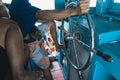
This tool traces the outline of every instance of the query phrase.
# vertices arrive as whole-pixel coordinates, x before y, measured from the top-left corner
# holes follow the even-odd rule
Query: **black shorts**
[[[7,55],[6,52],[4,48],[0,46],[0,80],[5,80],[6,76],[8,73],[10,69],[10,68]]]

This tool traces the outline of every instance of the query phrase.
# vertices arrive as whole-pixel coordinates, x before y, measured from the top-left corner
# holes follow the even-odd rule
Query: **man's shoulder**
[[[0,18],[0,24],[16,24],[17,26],[17,24],[14,20],[2,18]]]

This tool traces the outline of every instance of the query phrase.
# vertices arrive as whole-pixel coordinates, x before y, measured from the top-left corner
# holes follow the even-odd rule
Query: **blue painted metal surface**
[[[120,7],[120,2],[115,2],[115,0],[110,0],[108,0],[108,4],[109,2],[107,11],[112,14],[115,15],[120,15],[120,9],[119,11]],[[120,1],[118,0],[116,0],[116,1]]]
[[[95,40],[99,43],[97,44],[103,44],[108,43],[114,40],[120,40],[120,34],[119,36],[120,32],[120,26],[119,22],[116,22],[110,21],[107,19],[100,17],[93,16],[93,20],[95,25],[95,28],[94,29],[96,33],[95,34],[97,40]]]
[[[89,76],[90,74],[90,76],[88,80],[115,80],[115,78],[110,74],[108,70],[105,69],[103,65],[100,65],[102,64],[98,62],[100,61],[96,61],[96,58],[94,64],[91,65],[92,70],[91,68],[90,72]],[[95,57],[95,56],[94,55],[94,57]],[[96,57],[97,57],[97,56],[96,55]]]
[[[103,17],[97,16],[95,15],[91,18],[93,18],[93,22],[95,26],[94,28],[95,34],[95,49],[100,51],[104,53],[104,54],[108,54],[113,57],[113,62],[106,62],[101,58],[97,56],[94,56],[93,59],[91,66],[89,78],[89,80],[117,80],[115,79],[120,80],[120,75],[119,77],[120,69],[120,49],[119,51],[120,44],[119,39],[120,41],[120,26],[119,21],[117,22],[109,21]],[[84,24],[87,24],[84,18],[82,22],[81,20],[81,24],[83,24],[83,25],[81,28],[81,29],[85,30],[81,33],[88,35],[86,33],[87,30],[85,29],[88,29],[87,25],[84,25]],[[85,39],[86,39],[85,41],[87,40],[87,36]]]
[[[65,0],[55,0],[55,9],[58,10],[66,8],[65,7]]]
[[[106,13],[106,11],[108,4],[108,0],[97,0],[96,6],[97,4],[96,9],[96,13]]]
[[[98,58],[98,62],[99,61],[102,66],[103,64],[103,66],[115,79],[112,80],[120,80],[120,75],[119,77],[120,69],[120,51],[119,46],[120,48],[120,42],[115,42],[117,43],[107,44],[100,45],[100,47],[97,47],[97,48],[106,54],[108,54],[112,56],[113,60],[113,62],[109,63],[102,60],[103,59]]]
[[[97,0],[97,4],[95,9],[94,7],[94,11],[96,12],[89,12],[92,14],[93,24],[95,25],[94,29],[95,33],[95,49],[100,51],[104,53],[104,54],[108,54],[113,57],[113,62],[107,62],[103,60],[103,59],[96,55],[93,56],[92,63],[90,67],[90,70],[88,80],[120,80],[120,48],[119,50],[120,44],[120,19],[119,12],[118,8],[120,7],[120,3],[114,3],[114,0]],[[79,23],[83,26],[78,26],[81,27],[81,33],[83,37],[83,39],[82,39],[85,43],[89,43],[88,31],[88,27],[87,22],[85,18],[84,16]],[[75,25],[77,20],[77,18],[71,18],[72,24],[73,25]],[[56,6],[57,8],[55,9],[60,8],[61,10],[61,7],[60,6]],[[55,1],[58,1],[59,4],[59,1],[57,0]],[[111,10],[113,11],[110,11]]]
[[[119,19],[116,19],[109,21],[109,19],[108,19],[104,16],[98,16],[95,15],[91,18],[93,18],[93,22],[95,26],[94,28],[95,34],[95,49],[99,50],[104,53],[109,55],[112,56],[113,60],[113,62],[109,63],[111,62],[106,62],[101,58],[95,55],[92,62],[90,71],[89,80],[120,80],[120,75],[119,77],[120,71],[120,49],[119,51],[120,44],[119,39],[120,41],[120,26],[119,22],[120,23]],[[110,15],[112,16],[105,14],[110,17],[116,16],[117,15]],[[117,17],[119,18],[119,16],[117,16]],[[84,22],[83,24],[85,24]],[[114,21],[115,20],[117,21]]]

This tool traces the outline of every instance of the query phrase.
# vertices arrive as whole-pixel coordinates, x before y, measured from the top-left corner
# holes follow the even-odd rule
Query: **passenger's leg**
[[[46,60],[45,58],[44,63],[50,63],[49,64],[44,70],[43,68],[43,71],[44,75],[47,80],[53,80],[52,73],[51,75],[50,69],[50,65],[51,65],[50,62],[49,58],[48,57],[48,52],[45,50],[44,45],[43,43],[41,46],[41,48],[42,48],[44,53],[46,57]],[[47,65],[48,64],[46,64],[46,65]]]
[[[48,25],[50,28],[50,32],[55,44],[56,48],[57,52],[58,51],[63,48],[63,45],[61,45],[58,43],[56,30],[56,25],[54,21],[52,21],[48,23]]]
[[[54,80],[50,71],[50,69],[46,68],[48,69],[43,69],[44,77],[45,75],[46,80]]]
[[[25,71],[24,66],[24,48],[23,48],[24,46],[23,39],[21,35],[21,32],[20,32],[18,27],[16,27],[16,24],[11,24],[7,31],[5,38],[6,38],[5,41],[5,46],[7,53],[9,59],[12,72],[12,74],[13,80],[40,80],[36,78],[38,77],[34,75],[32,75],[30,74]]]

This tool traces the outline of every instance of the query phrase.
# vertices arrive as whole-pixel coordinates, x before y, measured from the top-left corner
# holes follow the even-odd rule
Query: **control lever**
[[[93,49],[91,51],[96,54],[96,55],[101,57],[103,59],[108,62],[113,62],[113,60],[111,56],[103,53],[100,51]]]
[[[113,62],[113,60],[111,56],[103,53],[100,51],[93,49],[91,49],[91,51],[102,58],[106,61],[109,62]],[[90,46],[81,41],[77,39],[76,40],[83,46],[85,46],[90,49]]]
[[[106,61],[109,62],[113,62],[113,61],[110,55],[104,54],[102,52],[98,51],[97,50],[96,54],[101,57]]]

